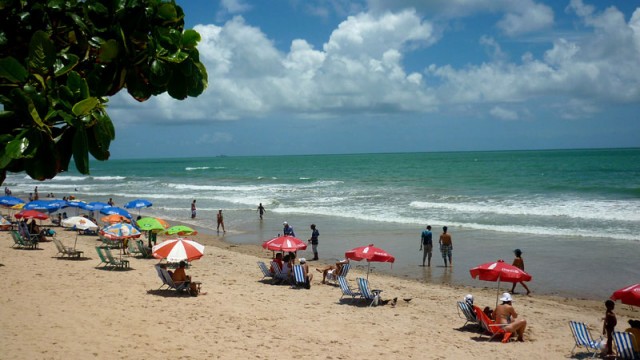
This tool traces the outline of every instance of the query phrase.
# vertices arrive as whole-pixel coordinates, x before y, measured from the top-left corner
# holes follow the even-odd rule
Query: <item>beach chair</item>
[[[586,324],[582,322],[570,321],[569,324],[571,330],[575,341],[575,345],[571,351],[572,356],[573,356],[575,349],[579,347],[584,347],[594,358],[601,349],[601,345],[603,338],[601,337],[597,340],[593,340],[593,339],[588,329]]]
[[[151,258],[152,256],[152,254],[151,249],[145,246],[143,241],[141,240],[136,240],[135,243],[138,248],[140,255],[144,258]]]
[[[294,278],[294,282],[292,286],[293,287],[301,287],[310,288],[310,287],[304,275],[304,270],[301,264],[294,264],[292,270],[293,270]]]
[[[370,290],[368,280],[364,278],[357,278],[358,285],[360,293],[361,299],[364,299],[366,301],[370,301],[369,306],[377,305],[380,297],[379,295],[383,290]]]
[[[129,255],[133,256],[140,255],[141,255],[141,251],[138,245],[137,246],[137,241],[134,239],[130,239],[130,240],[127,247]]]
[[[72,248],[64,246],[60,240],[55,237],[52,238],[52,239],[58,250],[58,253],[55,255],[61,254],[63,258],[64,256],[80,258],[82,256],[83,252]]]
[[[328,282],[330,282],[337,286],[338,282],[338,277],[341,276],[346,277],[350,269],[350,264],[348,263],[342,265],[341,270],[339,274],[335,273],[327,273],[326,280]]]
[[[38,238],[36,237],[31,237],[27,232],[25,236],[22,232],[19,231],[13,230],[11,231],[13,238],[14,236],[14,243],[17,241],[21,248],[33,249],[37,249],[38,247]]]
[[[465,327],[469,323],[476,324],[474,325],[479,325],[479,322],[476,316],[475,310],[473,306],[468,304],[466,301],[458,301],[457,306],[458,316],[466,320],[466,321],[462,327]]]
[[[350,296],[352,302],[356,297],[360,297],[362,293],[353,291],[349,286],[349,285],[345,277],[341,276],[338,277],[338,282],[342,292],[342,296],[341,296],[340,300],[345,296]]]
[[[617,359],[640,359],[640,354],[635,352],[633,347],[634,339],[634,335],[628,332],[621,332],[615,331],[613,334],[617,355]]]
[[[283,273],[279,266],[276,262],[271,262],[272,269],[274,270],[274,274],[273,279],[275,281],[285,281],[289,283],[291,282],[291,279],[289,278],[289,274],[287,274]]]
[[[13,241],[14,239],[14,244],[12,247],[22,248],[24,245],[21,237],[17,231],[13,230],[10,231]]]
[[[178,285],[175,284],[169,273],[167,269],[161,268],[159,264],[155,265],[158,275],[161,279],[163,283],[159,289],[160,289],[166,285],[168,290],[172,290],[171,289],[175,290],[179,293],[189,293],[188,291],[190,288],[190,282],[184,282]]]
[[[499,324],[495,322],[491,319],[478,307],[474,307],[476,317],[484,330],[484,331],[490,335],[488,342],[501,335],[502,335],[502,342],[507,343],[511,338],[512,333],[504,330],[504,327],[508,326],[508,324]]]
[[[122,268],[120,269],[128,268],[130,267],[129,262],[128,260],[116,260],[113,256],[110,249],[108,247],[102,249],[107,260],[109,264],[110,264],[115,268]]]
[[[274,275],[270,272],[265,263],[261,261],[258,261],[257,263],[263,274],[262,280],[266,278],[273,278]]]
[[[103,251],[105,249],[99,246],[96,246],[95,248],[99,258],[101,262],[95,266],[96,268],[100,266],[101,264],[105,264],[103,267],[103,268],[112,266],[107,259]]]

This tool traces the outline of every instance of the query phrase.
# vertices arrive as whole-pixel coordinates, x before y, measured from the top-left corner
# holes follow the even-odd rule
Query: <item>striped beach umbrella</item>
[[[170,239],[156,245],[152,249],[152,253],[155,258],[160,259],[165,259],[169,262],[192,261],[201,258],[204,253],[204,245],[189,239],[178,238],[174,239]]]
[[[303,241],[295,237],[286,235],[274,238],[270,240],[263,242],[262,247],[273,251],[281,251],[294,252],[300,250],[304,250],[307,248],[307,244]]]

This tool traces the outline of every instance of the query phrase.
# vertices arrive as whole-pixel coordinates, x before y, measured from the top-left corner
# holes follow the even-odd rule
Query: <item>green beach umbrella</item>
[[[168,228],[169,224],[164,220],[152,217],[146,217],[139,219],[136,223],[141,231],[162,231]]]
[[[168,235],[174,235],[176,234],[181,236],[184,235],[196,235],[197,231],[187,226],[183,225],[178,225],[168,228],[162,232]]]

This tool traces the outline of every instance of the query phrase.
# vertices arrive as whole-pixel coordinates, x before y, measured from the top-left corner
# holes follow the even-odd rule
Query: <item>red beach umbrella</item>
[[[152,249],[152,253],[155,258],[161,259],[165,259],[169,262],[189,261],[198,259],[202,257],[204,253],[204,245],[189,239],[177,238],[175,239],[170,239],[156,245]]]
[[[367,280],[370,268],[370,262],[388,262],[393,263],[396,258],[384,250],[376,247],[372,243],[371,245],[358,247],[351,250],[345,251],[345,258],[358,261],[367,260],[368,263]]]
[[[638,283],[618,290],[613,293],[610,299],[615,301],[620,300],[624,304],[636,306],[640,306],[640,283]]]
[[[477,278],[480,280],[498,282],[498,295],[500,288],[500,283],[501,281],[514,283],[524,281],[532,281],[532,276],[520,269],[510,264],[504,262],[504,260],[496,260],[498,261],[482,264],[470,269],[471,278]],[[497,299],[496,301],[496,307],[497,305]]]
[[[23,218],[26,219],[32,219],[45,220],[49,218],[50,217],[46,214],[36,210],[24,210],[14,214],[15,218],[19,219]]]
[[[262,247],[274,251],[287,251],[294,252],[300,250],[304,250],[307,248],[307,244],[303,241],[295,237],[291,236],[280,236],[267,241],[263,242]]]

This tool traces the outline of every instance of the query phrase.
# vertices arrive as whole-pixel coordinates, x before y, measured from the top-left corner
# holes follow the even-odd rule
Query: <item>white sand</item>
[[[205,257],[194,262],[188,273],[201,282],[207,294],[198,297],[178,296],[175,291],[155,291],[161,284],[153,266],[158,260],[126,257],[131,263],[131,271],[111,271],[95,268],[99,261],[95,252],[96,237],[79,237],[77,247],[85,252],[86,260],[58,259],[53,242],[42,243],[39,250],[20,250],[11,248],[13,242],[8,231],[0,235],[0,272],[4,280],[0,297],[0,357],[6,359],[81,359],[94,358],[169,359],[243,358],[386,359],[556,359],[569,357],[573,341],[568,325],[569,320],[585,321],[592,326],[592,335],[600,334],[604,307],[601,302],[547,297],[515,295],[514,307],[529,323],[524,343],[486,342],[487,337],[469,327],[461,329],[465,321],[458,316],[455,302],[471,291],[480,306],[495,305],[495,288],[477,289],[426,284],[374,274],[369,276],[372,287],[384,290],[383,298],[399,297],[398,306],[364,307],[337,302],[341,294],[338,287],[322,285],[314,268],[321,264],[310,262],[315,277],[310,290],[271,285],[260,281],[262,275],[255,261],[267,261],[272,253],[253,246],[226,245],[213,236],[199,235],[193,238],[207,245]],[[617,304],[618,328],[624,329],[630,316],[638,319],[638,312]],[[67,245],[73,245],[74,234],[57,228],[59,238]],[[366,275],[356,267],[348,276],[354,287],[356,277]],[[401,298],[413,298],[407,304]]]

